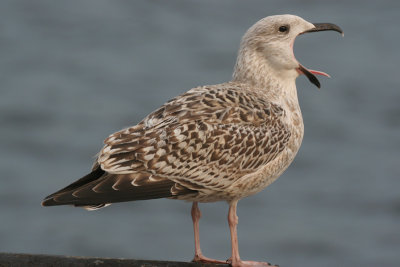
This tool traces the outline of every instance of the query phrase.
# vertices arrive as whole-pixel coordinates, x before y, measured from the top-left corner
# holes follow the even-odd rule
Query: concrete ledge
[[[207,264],[187,262],[161,261],[125,259],[103,258],[78,257],[68,256],[46,255],[29,254],[9,253],[0,253],[0,267],[18,267],[23,266],[46,267],[88,267],[86,266],[101,267],[107,266],[114,267],[181,267],[189,266],[192,267],[218,267],[226,267],[230,265],[226,264]]]

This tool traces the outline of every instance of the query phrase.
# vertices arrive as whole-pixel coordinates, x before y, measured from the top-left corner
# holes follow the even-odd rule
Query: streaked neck
[[[240,49],[239,53],[233,74],[233,82],[246,83],[259,90],[261,90],[268,95],[268,97],[280,102],[286,99],[297,102],[297,92],[295,82],[295,80],[298,75],[297,70],[289,71],[277,71],[270,67],[266,59],[262,57],[256,52],[252,53],[243,49]]]

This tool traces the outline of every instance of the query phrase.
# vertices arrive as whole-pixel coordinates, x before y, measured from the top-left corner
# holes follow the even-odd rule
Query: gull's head
[[[263,70],[267,70],[271,73],[283,79],[293,80],[301,74],[306,75],[309,80],[318,87],[321,85],[315,75],[329,76],[328,74],[318,71],[310,70],[301,65],[296,59],[293,52],[293,45],[297,36],[305,33],[330,30],[337,31],[343,35],[343,31],[336,25],[329,23],[311,23],[297,16],[291,15],[277,15],[267,17],[262,19],[252,26],[245,34],[242,39],[241,46],[234,76],[249,75],[249,67],[253,68],[253,75],[263,75]],[[241,71],[245,73],[238,73]]]

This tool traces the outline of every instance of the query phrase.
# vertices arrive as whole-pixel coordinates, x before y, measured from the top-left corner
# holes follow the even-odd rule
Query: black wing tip
[[[62,203],[59,203],[55,201],[52,197],[46,197],[41,203],[42,206],[45,207],[49,206],[62,205]]]
[[[41,202],[41,205],[44,207],[52,206],[69,205],[73,205],[74,207],[78,207],[83,208],[87,210],[97,210],[99,209],[107,206],[111,204],[107,203],[101,203],[93,204],[77,203],[69,201],[63,202],[57,202],[51,195],[47,197]]]
[[[44,198],[44,199],[40,205],[45,206],[68,205],[75,204],[68,201],[63,201],[57,202],[54,198],[66,193],[68,194],[75,189],[77,189],[83,186],[100,178],[105,172],[106,171],[102,170],[99,166],[97,168],[85,176],[71,184],[67,186]]]
[[[47,196],[42,200],[41,205],[44,207],[51,206],[64,205],[68,205],[69,203],[60,202],[55,200],[55,196],[56,197],[60,195],[57,193],[61,193],[58,191],[54,193]]]
[[[54,193],[44,198],[42,202],[41,201],[41,206],[45,207],[52,206],[70,205],[73,205],[74,203],[74,202],[69,200],[65,201],[57,201],[55,198],[59,197],[60,195],[56,193]]]

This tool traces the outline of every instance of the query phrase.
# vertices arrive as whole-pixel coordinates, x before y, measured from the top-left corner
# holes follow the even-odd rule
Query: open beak
[[[320,83],[316,77],[315,75],[320,75],[328,77],[330,77],[328,74],[320,71],[312,70],[306,68],[300,64],[299,63],[298,71],[303,74],[308,78],[310,82],[317,86],[319,88],[321,87]],[[300,35],[306,33],[312,32],[327,31],[335,31],[341,33],[342,36],[344,36],[343,30],[338,26],[334,24],[330,23],[312,23],[315,27],[301,33],[300,34]]]

